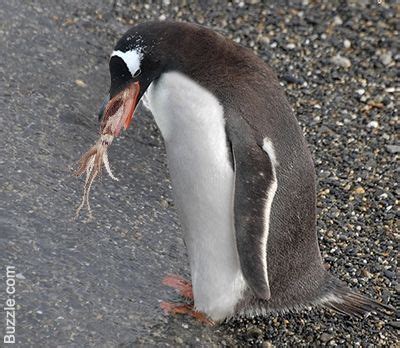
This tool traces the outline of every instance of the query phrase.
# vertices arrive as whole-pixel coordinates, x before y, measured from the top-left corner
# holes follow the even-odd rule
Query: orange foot
[[[194,318],[204,324],[209,325],[214,325],[213,321],[207,318],[207,317],[204,313],[200,312],[194,310],[192,305],[175,303],[168,302],[162,301],[160,304],[160,306],[163,310],[166,315],[184,314],[192,316]]]
[[[193,295],[192,286],[190,282],[181,277],[177,275],[168,275],[163,279],[162,283],[165,285],[175,289],[182,296],[189,300],[193,301]]]

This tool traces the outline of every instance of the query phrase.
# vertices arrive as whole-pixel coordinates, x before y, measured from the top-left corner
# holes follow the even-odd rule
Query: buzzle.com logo
[[[16,333],[16,313],[15,306],[16,308],[15,295],[15,289],[16,280],[15,282],[16,275],[14,266],[6,266],[6,299],[4,309],[6,326],[6,330],[4,335],[3,342],[6,344],[12,344],[16,341],[15,337]]]

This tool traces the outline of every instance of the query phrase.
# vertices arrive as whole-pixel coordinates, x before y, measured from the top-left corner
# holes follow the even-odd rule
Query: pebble
[[[390,93],[396,92],[396,88],[394,87],[389,87],[385,89],[385,92]]]
[[[300,78],[298,78],[290,74],[284,74],[282,77],[283,79],[289,83],[299,84],[303,84],[304,82],[304,80]]]
[[[363,269],[362,272],[361,272],[364,277],[371,279],[373,276],[367,269]]]
[[[338,54],[331,58],[331,62],[336,65],[346,68],[352,67],[351,66],[351,62],[349,59]]]
[[[367,126],[369,128],[377,128],[379,127],[379,123],[376,121],[372,121],[368,123]]]
[[[75,83],[76,85],[80,87],[86,87],[87,85],[83,80],[77,79],[76,78]]]
[[[184,343],[183,339],[179,337],[175,337],[175,342],[178,344],[182,345]]]
[[[392,60],[392,53],[389,51],[381,53],[379,57],[383,65],[384,64],[386,66],[390,64],[391,64]]]
[[[386,277],[388,277],[388,278],[393,280],[396,279],[396,273],[388,270],[384,270],[384,272],[383,272]]]
[[[398,294],[400,294],[400,283],[398,283],[397,285],[396,283],[395,289]]]
[[[340,16],[339,17],[338,15],[334,17],[334,19],[333,23],[338,26],[342,25],[343,23],[343,22]]]
[[[17,273],[16,276],[17,279],[21,279],[22,280],[26,279],[24,275],[21,273]]]
[[[343,46],[347,49],[349,49],[351,46],[351,41],[347,39],[345,39],[343,43]]]
[[[169,203],[165,198],[161,198],[160,200],[160,204],[163,209],[167,209],[169,207]]]
[[[334,336],[330,334],[326,333],[322,333],[324,334],[321,334],[320,338],[321,342],[324,342],[325,343],[330,341]]]
[[[365,189],[363,187],[359,186],[356,188],[355,187],[354,193],[358,195],[363,195],[365,193]]]
[[[270,38],[267,36],[263,36],[259,39],[261,43],[266,45],[270,43]]]
[[[247,333],[248,335],[256,338],[263,335],[263,331],[258,327],[256,326],[251,326],[247,329]]]
[[[388,326],[389,325],[399,330],[400,330],[400,321],[390,321],[392,322],[388,322]]]
[[[400,152],[400,145],[386,145],[385,147],[387,151],[393,154],[396,154]]]

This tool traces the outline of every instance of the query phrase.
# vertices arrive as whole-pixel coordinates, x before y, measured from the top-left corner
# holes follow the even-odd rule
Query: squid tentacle
[[[122,128],[127,128],[127,117],[129,117],[129,109],[132,108],[132,101],[130,96],[132,93],[132,87],[121,92],[110,101],[105,108],[104,115],[101,125],[100,139],[82,156],[79,162],[78,168],[75,172],[76,176],[86,175],[82,200],[76,211],[75,218],[78,218],[80,212],[86,204],[89,215],[89,220],[93,219],[92,211],[90,205],[89,198],[92,185],[96,177],[100,175],[103,166],[110,177],[114,180],[119,180],[113,173],[110,166],[107,150],[114,138],[119,135]]]

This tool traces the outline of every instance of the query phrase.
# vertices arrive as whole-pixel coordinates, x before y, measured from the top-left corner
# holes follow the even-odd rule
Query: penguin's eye
[[[141,73],[141,69],[139,68],[133,75],[133,77],[138,77]]]

